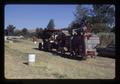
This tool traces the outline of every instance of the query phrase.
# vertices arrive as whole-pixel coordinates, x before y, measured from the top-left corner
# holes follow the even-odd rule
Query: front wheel
[[[42,48],[42,43],[41,44],[40,42],[38,47],[40,51]]]

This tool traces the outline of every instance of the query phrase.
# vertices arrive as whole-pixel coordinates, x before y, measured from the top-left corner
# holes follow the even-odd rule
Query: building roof
[[[46,31],[53,32],[59,32],[61,30],[55,29],[49,29]]]

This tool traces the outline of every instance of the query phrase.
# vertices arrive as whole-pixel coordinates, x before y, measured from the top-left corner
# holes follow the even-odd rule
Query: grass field
[[[72,59],[65,58],[58,55],[53,54],[48,52],[40,51],[36,49],[38,47],[38,43],[36,44],[35,44],[30,40],[22,40],[20,41],[11,43],[5,42],[5,78],[8,79],[111,79],[115,78],[115,59],[108,58],[102,57],[97,56],[94,60],[94,58],[88,58],[88,59],[84,61]],[[35,64],[31,65],[32,66],[27,65],[27,54],[30,53],[35,53],[36,55],[36,60]]]

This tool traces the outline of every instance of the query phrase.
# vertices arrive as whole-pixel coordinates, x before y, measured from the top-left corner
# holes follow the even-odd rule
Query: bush
[[[110,45],[115,45],[115,34],[113,33],[97,33],[97,34],[100,38],[100,44],[96,47],[106,47]]]

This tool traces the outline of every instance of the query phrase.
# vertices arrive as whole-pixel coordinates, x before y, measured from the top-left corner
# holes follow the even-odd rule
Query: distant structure
[[[7,40],[17,39],[21,39],[25,38],[21,35],[22,36],[4,36],[4,39]]]

